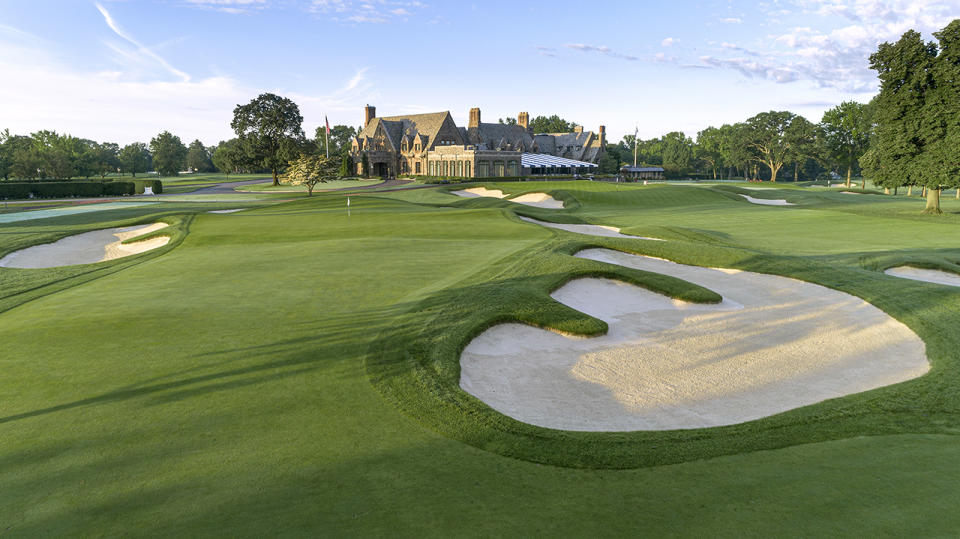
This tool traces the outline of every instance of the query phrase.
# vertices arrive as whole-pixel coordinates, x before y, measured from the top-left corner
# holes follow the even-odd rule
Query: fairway
[[[85,232],[163,222],[170,243],[143,254],[89,265],[42,269],[0,268],[0,532],[15,537],[150,535],[183,536],[515,536],[952,535],[960,526],[960,442],[960,288],[885,275],[884,269],[905,266],[960,272],[960,201],[943,199],[944,216],[920,216],[921,200],[763,184],[772,190],[750,190],[741,185],[631,185],[573,181],[470,184],[512,197],[540,192],[563,204],[538,208],[491,197],[466,198],[450,194],[464,185],[351,194],[349,208],[343,193],[176,196],[157,204],[0,223],[0,255]],[[713,428],[618,432],[573,432],[533,426],[502,415],[460,388],[460,354],[472,339],[500,323],[517,323],[578,336],[604,335],[609,324],[557,301],[549,295],[576,278],[605,278],[640,287],[664,298],[712,307],[723,299],[716,290],[670,275],[574,256],[595,247],[700,266],[730,268],[797,279],[859,298],[910,329],[925,345],[930,372],[904,382],[817,402],[756,420]],[[750,203],[744,196],[793,204],[775,206]]]

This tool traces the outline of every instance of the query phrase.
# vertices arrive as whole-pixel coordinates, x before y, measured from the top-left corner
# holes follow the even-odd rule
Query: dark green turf
[[[349,214],[342,196],[330,194],[233,214],[212,215],[189,203],[133,209],[102,224],[83,214],[29,226],[0,225],[0,252],[90,229],[166,219],[174,223],[175,243],[163,250],[99,265],[36,271],[0,269],[0,402],[0,532],[11,536],[222,535],[386,536],[627,535],[949,535],[958,528],[960,464],[958,379],[960,290],[883,276],[882,268],[911,261],[953,265],[960,260],[954,213],[941,219],[917,217],[922,201],[794,190],[761,195],[795,201],[800,208],[750,205],[728,187],[539,183],[494,185],[510,192],[546,190],[569,203],[563,212],[522,207],[501,200],[461,199],[431,188],[353,197]],[[686,261],[790,275],[859,295],[910,325],[926,342],[934,369],[920,379],[737,426],[689,431],[611,434],[567,433],[525,426],[495,413],[457,388],[459,349],[488,325],[510,319],[587,335],[603,331],[603,323],[551,301],[548,292],[577,275],[606,275],[690,300],[714,301],[712,293],[679,280],[575,258],[571,254],[586,246],[603,246]],[[540,219],[608,224],[670,238],[669,242],[590,238],[522,223],[511,209]],[[960,207],[944,199],[948,213]]]

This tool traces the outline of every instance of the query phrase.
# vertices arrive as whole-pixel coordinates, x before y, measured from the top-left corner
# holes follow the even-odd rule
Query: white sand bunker
[[[0,259],[0,267],[21,268],[44,268],[93,263],[111,260],[141,253],[164,246],[169,242],[170,237],[162,236],[123,245],[123,241],[150,233],[168,227],[168,223],[155,223],[150,225],[142,225],[130,227],[99,230],[80,234],[61,239],[53,243],[34,246],[11,253]]]
[[[954,286],[960,286],[960,275],[946,271],[930,269],[925,269],[908,266],[901,266],[885,270],[886,274],[891,276],[939,284]]]
[[[527,193],[511,199],[509,201],[526,205],[551,209],[563,209],[564,207],[563,202],[553,198],[553,197],[545,193]]]
[[[562,202],[545,193],[527,193],[508,200],[508,201],[526,205],[551,209],[561,209],[564,207]],[[464,189],[450,192],[458,196],[471,198],[482,197],[506,198],[508,195],[504,194],[501,190],[491,190],[481,187]]]
[[[648,237],[627,235],[620,232],[620,228],[616,227],[602,225],[568,224],[552,223],[521,216],[518,216],[521,220],[546,227],[587,235],[606,237],[616,237],[657,241],[666,241],[661,239]]]
[[[461,355],[461,387],[504,414],[527,423],[557,429],[592,431],[662,430],[709,427],[745,422],[814,403],[919,377],[929,370],[923,342],[904,325],[859,298],[816,285],[782,277],[746,272],[695,267],[602,249],[581,251],[580,257],[676,276],[712,289],[724,297],[722,304],[705,305],[680,302],[631,285],[603,279],[575,279],[551,294],[559,302],[608,322],[609,334],[594,338],[573,338],[521,324],[502,324],[485,331],[468,345]]]
[[[238,209],[234,209],[216,210],[209,211],[206,213],[217,214],[228,214],[242,211],[247,208],[236,208]]]
[[[783,199],[762,199],[756,198],[746,195],[741,194],[740,196],[744,197],[746,199],[750,202],[754,204],[776,206],[791,206],[796,204],[790,203]]]

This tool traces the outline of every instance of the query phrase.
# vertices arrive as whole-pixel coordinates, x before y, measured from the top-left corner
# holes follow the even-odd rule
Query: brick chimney
[[[575,125],[573,131],[574,129],[574,133],[582,133],[583,131],[583,126],[579,125]]]
[[[601,147],[605,148],[606,144],[605,135],[605,126],[600,124],[599,129],[599,139]]]
[[[364,127],[366,127],[372,119],[376,117],[376,107],[374,106],[366,105],[364,109],[364,114],[365,118],[364,123]]]
[[[481,120],[481,112],[479,108],[470,108],[468,128],[478,128],[480,124]]]
[[[525,129],[529,129],[529,116],[528,112],[520,112],[518,116],[518,124]]]

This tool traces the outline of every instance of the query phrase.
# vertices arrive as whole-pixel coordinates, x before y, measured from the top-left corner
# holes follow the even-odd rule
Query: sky
[[[593,130],[605,124],[611,141],[636,131],[645,139],[680,130],[693,137],[705,127],[740,121],[765,110],[788,110],[818,122],[824,111],[846,100],[868,102],[878,89],[868,58],[880,42],[897,40],[908,29],[920,31],[926,39],[960,14],[960,0],[814,0],[623,2],[401,0],[0,0],[0,127],[22,135],[46,128],[89,139],[121,143],[146,142],[165,129],[187,142],[199,139],[209,146],[234,136],[229,126],[234,108],[267,91],[287,97],[299,104],[308,136],[329,117],[330,124],[361,125],[364,104],[375,105],[380,116],[449,110],[459,125],[466,125],[470,107],[481,107],[483,121],[490,122],[526,111],[533,116],[555,114]]]

